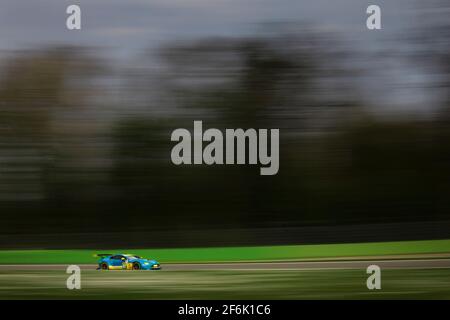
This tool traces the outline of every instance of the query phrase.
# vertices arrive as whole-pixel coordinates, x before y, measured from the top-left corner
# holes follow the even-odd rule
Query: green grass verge
[[[424,241],[412,241],[365,243],[306,245],[272,246],[238,247],[203,248],[157,249],[127,249],[105,250],[0,250],[0,264],[87,264],[96,263],[97,259],[93,255],[100,252],[115,253],[131,253],[150,258],[155,258],[161,263],[169,263],[184,262],[189,263],[247,261],[267,261],[335,258],[346,257],[356,257],[390,255],[423,254],[438,253],[450,253],[450,240],[428,240]]]

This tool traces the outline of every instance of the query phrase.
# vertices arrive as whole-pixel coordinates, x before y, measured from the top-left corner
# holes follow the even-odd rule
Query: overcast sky
[[[397,46],[395,39],[404,36],[418,19],[413,0],[370,1],[364,0],[118,0],[0,0],[0,51],[4,52],[13,49],[30,49],[52,45],[78,45],[102,47],[114,57],[127,59],[139,53],[141,49],[156,48],[165,43],[183,39],[197,39],[207,36],[240,36],[256,33],[263,23],[278,22],[306,23],[317,30],[329,31],[337,34],[353,46],[354,50],[376,55],[383,51],[387,52]],[[388,90],[392,86],[370,85],[377,96],[403,108],[407,103],[412,109],[414,104],[422,105],[423,93],[418,94],[416,89],[410,93]],[[413,72],[399,61],[374,61],[372,68],[387,69],[381,78],[371,77],[372,81],[383,82],[383,77],[402,84],[403,78],[420,80],[411,76]],[[369,4],[378,4],[382,10],[382,31],[369,31],[366,27],[366,9]],[[82,31],[69,31],[66,27],[66,7],[72,4],[80,5],[82,12]]]
[[[356,0],[201,0],[83,0],[79,1],[65,0],[0,0],[0,49],[19,48],[56,43],[109,46],[128,51],[138,48],[147,47],[166,41],[184,38],[217,35],[228,36],[252,33],[263,23],[272,22],[306,22],[318,28],[368,37],[373,37],[365,26],[366,15],[365,10],[374,1]],[[382,9],[384,30],[377,35],[393,34],[403,27],[411,17],[411,0],[382,1],[376,0]],[[79,4],[82,10],[82,31],[67,31],[65,23],[67,16],[66,9],[69,4]]]

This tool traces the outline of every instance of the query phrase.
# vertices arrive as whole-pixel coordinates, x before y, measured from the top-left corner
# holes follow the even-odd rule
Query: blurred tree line
[[[309,34],[300,36],[289,34],[233,39],[205,39],[195,43],[177,44],[163,48],[152,62],[158,69],[143,65],[139,68],[114,69],[87,50],[78,48],[61,48],[17,53],[3,62],[0,80],[0,226],[3,247],[15,247],[14,239],[23,236],[30,240],[27,246],[34,247],[33,235],[75,233],[91,239],[91,246],[101,245],[101,233],[118,233],[115,245],[126,247],[136,234],[145,235],[145,243],[151,245],[153,234],[167,234],[167,246],[181,246],[186,244],[182,234],[192,230],[222,236],[225,245],[232,230],[283,228],[400,222],[449,220],[450,155],[449,104],[445,98],[435,117],[380,117],[368,111],[357,88],[358,70],[344,67],[352,60],[352,54],[329,37]],[[258,166],[174,166],[170,160],[170,133],[180,127],[192,130],[193,120],[203,120],[205,128],[280,128],[280,172],[274,176],[259,176]],[[438,85],[449,95],[448,49],[429,61],[430,67],[438,67],[442,80]],[[270,237],[260,236],[255,243],[271,243]],[[51,247],[55,243],[45,242],[41,245]],[[239,239],[240,234],[233,231],[232,236]],[[77,246],[75,238],[68,246]],[[295,235],[286,241],[296,242]]]

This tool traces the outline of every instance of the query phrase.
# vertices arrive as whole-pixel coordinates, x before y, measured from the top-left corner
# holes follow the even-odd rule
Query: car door
[[[127,269],[127,264],[128,260],[127,257],[126,257],[122,255],[120,257],[120,267],[121,265],[123,269]]]
[[[122,256],[118,255],[114,256],[113,255],[110,259],[110,265],[114,267],[121,267],[122,265]]]

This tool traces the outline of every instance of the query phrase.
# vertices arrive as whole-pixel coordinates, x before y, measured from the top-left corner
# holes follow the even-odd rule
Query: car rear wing
[[[114,254],[105,253],[101,253],[99,254],[95,254],[94,257],[104,257],[111,256]]]

